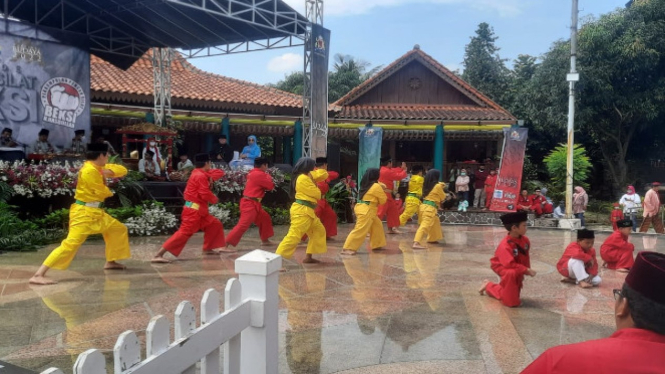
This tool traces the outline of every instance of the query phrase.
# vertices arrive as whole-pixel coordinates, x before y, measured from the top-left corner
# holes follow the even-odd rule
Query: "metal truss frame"
[[[159,126],[167,126],[167,119],[172,117],[171,106],[171,64],[174,54],[172,49],[168,48],[153,48],[152,58],[154,82],[154,113],[155,123]]]
[[[303,104],[303,156],[315,158],[318,157],[325,157],[327,153],[327,147],[328,127],[327,120],[323,123],[312,123],[313,96],[312,83],[312,71],[311,67],[313,54],[313,44],[311,40],[313,36],[311,24],[323,25],[323,0],[306,0],[306,17],[309,21],[305,32],[304,49],[304,69]]]

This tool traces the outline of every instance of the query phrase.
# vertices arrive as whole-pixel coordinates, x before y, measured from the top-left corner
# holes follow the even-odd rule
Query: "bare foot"
[[[575,280],[572,279],[568,277],[562,277],[562,280],[561,278],[560,282],[565,283],[571,284],[575,284]]]
[[[339,254],[346,256],[352,256],[356,255],[356,251],[348,250],[349,249],[345,249]]]
[[[151,259],[151,263],[171,263],[171,261],[160,256],[157,256]]]
[[[489,283],[490,283],[489,280],[484,280],[482,285],[481,287],[478,291],[481,296],[484,295],[486,289]]]
[[[269,246],[277,244],[269,240],[265,240],[263,241],[262,241],[261,245],[264,246]]]
[[[423,246],[420,244],[416,242],[414,242],[412,246],[413,249],[427,249],[427,247]]]
[[[577,284],[582,288],[592,288],[593,286],[592,284],[588,283],[585,281],[581,281]]]
[[[320,263],[322,261],[313,258],[305,257],[307,258],[303,259],[302,263],[312,264],[316,263]]]
[[[388,230],[388,234],[400,234],[403,233],[396,228],[391,228]]]
[[[630,269],[622,268],[618,269],[615,271],[622,273],[627,273],[631,270]]]
[[[218,248],[216,248],[209,251],[207,252],[211,252],[211,254],[230,253],[235,253],[238,251],[234,248],[222,247]]]
[[[29,281],[30,284],[41,285],[50,285],[57,284],[57,281],[47,278],[43,276],[39,276],[35,275],[36,276],[31,277]]]
[[[114,261],[110,261],[112,262],[107,262],[104,267],[104,270],[125,270],[126,268],[126,266],[118,263]]]

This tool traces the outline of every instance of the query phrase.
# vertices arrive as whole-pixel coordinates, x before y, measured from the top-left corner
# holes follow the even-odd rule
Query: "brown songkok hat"
[[[643,296],[657,303],[665,305],[665,255],[654,252],[645,251],[638,253],[635,262],[625,280],[626,283],[629,287]]]

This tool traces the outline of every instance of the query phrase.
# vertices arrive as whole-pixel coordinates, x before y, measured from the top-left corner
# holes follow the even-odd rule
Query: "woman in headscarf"
[[[253,167],[255,159],[261,156],[261,150],[257,143],[257,139],[255,135],[250,135],[247,139],[248,145],[244,147],[240,155],[240,159],[231,161],[230,166],[233,168],[243,166],[249,166]]]
[[[456,179],[455,183],[457,195],[460,201],[459,205],[458,210],[465,210],[467,206],[468,208],[469,190],[470,177],[467,174],[467,169],[461,169],[460,175]]]
[[[627,192],[620,199],[619,203],[623,208],[623,212],[625,217],[629,217],[632,222],[632,226],[633,232],[637,232],[637,211],[641,206],[641,199],[639,195],[635,192],[635,189],[632,185],[627,187]]]
[[[348,236],[343,246],[342,255],[355,255],[358,250],[365,240],[368,233],[370,237],[370,246],[372,250],[379,249],[386,245],[385,233],[383,229],[383,225],[377,214],[378,206],[386,203],[387,197],[383,189],[385,186],[378,182],[380,171],[378,168],[369,168],[365,172],[361,180],[358,201],[354,208],[356,216],[356,221],[355,226]]]
[[[580,186],[574,188],[575,192],[573,196],[573,210],[574,216],[580,220],[582,228],[586,227],[585,226],[585,221],[584,214],[588,204],[588,196],[585,190]]]
[[[321,262],[312,258],[312,254],[321,254],[327,252],[325,228],[314,212],[321,197],[321,192],[316,184],[329,178],[326,169],[315,169],[315,159],[303,157],[293,167],[291,183],[291,194],[295,199],[290,210],[290,226],[288,232],[276,250],[276,254],[288,259],[292,257],[303,236],[307,235],[309,239],[305,258],[302,263],[316,263]]]
[[[412,248],[417,249],[426,249],[425,240],[429,243],[435,243],[443,237],[438,211],[441,207],[441,203],[445,200],[446,194],[444,191],[445,184],[439,182],[440,176],[440,171],[436,169],[430,169],[426,174],[423,187],[423,202],[419,208],[419,216],[420,224],[414,238]]]

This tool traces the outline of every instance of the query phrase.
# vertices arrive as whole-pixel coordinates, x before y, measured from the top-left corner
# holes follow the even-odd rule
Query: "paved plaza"
[[[478,294],[482,279],[496,279],[488,264],[494,249],[505,234],[504,228],[485,226],[444,226],[445,244],[420,251],[411,250],[414,226],[408,226],[401,235],[389,235],[386,251],[368,254],[363,248],[356,257],[340,258],[342,242],[352,226],[341,225],[339,239],[330,242],[321,264],[301,264],[306,248],[300,245],[293,260],[284,262],[288,271],[280,275],[280,315],[279,319],[280,373],[517,373],[550,346],[609,336],[614,330],[612,289],[620,287],[626,275],[602,269],[600,275],[604,280],[599,288],[585,289],[561,283],[555,265],[563,249],[575,237],[571,231],[530,229],[532,267],[539,275],[525,281],[521,307],[512,309],[501,306],[498,301]],[[117,336],[127,329],[135,330],[143,340],[150,317],[161,314],[172,320],[179,301],[189,300],[198,308],[203,292],[211,287],[223,292],[226,281],[234,276],[234,260],[241,255],[205,256],[201,254],[202,235],[198,234],[187,245],[180,260],[168,265],[153,265],[149,261],[165,238],[132,238],[132,259],[124,262],[130,268],[125,271],[103,271],[103,241],[87,241],[68,271],[53,271],[48,274],[61,282],[57,286],[40,287],[28,285],[27,281],[53,247],[36,252],[4,254],[0,256],[0,360],[38,371],[55,365],[69,374],[78,354],[90,348],[102,349],[110,357]],[[637,251],[658,249],[658,238],[652,234],[632,236]],[[259,248],[258,232],[253,227],[239,245],[241,251]],[[596,235],[597,251],[609,232]],[[282,239],[287,227],[276,227],[276,240]]]

